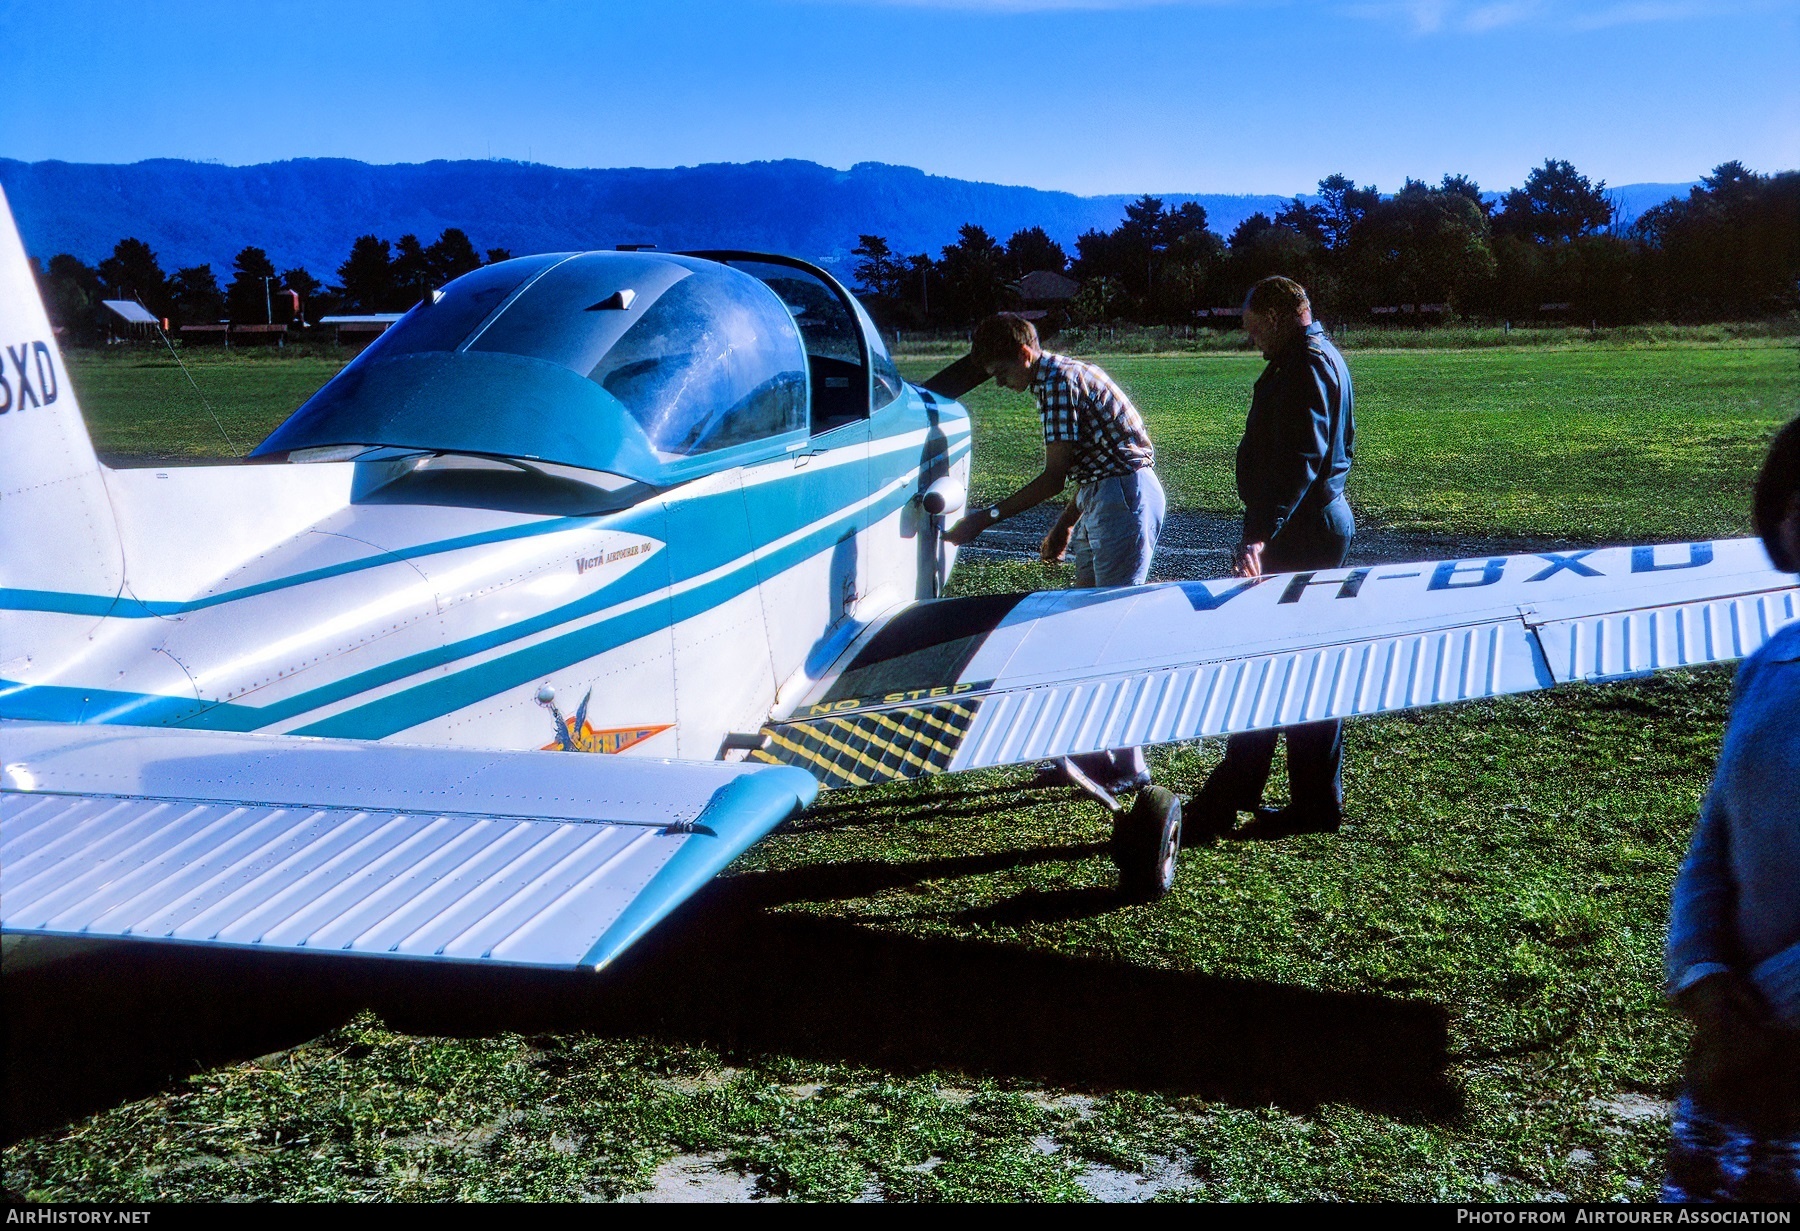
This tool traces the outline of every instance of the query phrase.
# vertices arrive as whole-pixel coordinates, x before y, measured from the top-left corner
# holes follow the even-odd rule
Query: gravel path
[[[1348,561],[1350,565],[1396,563],[1574,549],[1594,544],[1549,538],[1460,536],[1359,528]],[[1240,518],[1216,514],[1177,512],[1167,518],[1153,561],[1152,581],[1218,577],[1229,574],[1231,555],[1241,531]],[[972,561],[1015,561],[1036,559],[1040,542],[1054,520],[1054,505],[1043,505],[984,533],[976,544],[964,549],[960,558]]]

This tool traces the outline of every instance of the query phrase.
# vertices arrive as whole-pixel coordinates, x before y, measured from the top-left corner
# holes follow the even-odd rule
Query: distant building
[[[1059,327],[1066,316],[1068,306],[1080,289],[1077,282],[1057,272],[1039,269],[1027,274],[1009,288],[1018,295],[1020,302],[1019,315],[1034,321],[1048,321],[1050,328]]]
[[[232,324],[229,337],[242,344],[283,346],[288,329],[286,324]]]
[[[1441,319],[1448,314],[1449,305],[1442,303],[1406,303],[1397,305],[1381,306],[1374,306],[1369,309],[1372,316],[1436,316]]]
[[[395,322],[401,319],[402,313],[378,313],[355,315],[329,315],[319,318],[318,325],[334,327],[334,340],[341,345],[348,345],[360,348],[371,342]]]
[[[209,324],[191,324],[181,326],[180,332],[184,343],[229,345],[229,332],[230,326],[227,321]]]
[[[139,303],[131,300],[102,300],[103,315],[108,341],[145,338],[161,328],[161,322]]]

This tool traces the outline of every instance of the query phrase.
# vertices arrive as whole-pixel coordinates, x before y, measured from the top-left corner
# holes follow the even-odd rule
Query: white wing
[[[1446,703],[1583,681],[1620,679],[1670,667],[1727,661],[1750,653],[1800,613],[1795,577],[1774,571],[1759,542],[1745,539],[1338,569],[1266,577],[946,600],[918,604],[869,629],[769,733],[771,743],[756,758],[804,767],[829,786],[844,786]]]
[[[600,967],[608,962],[765,832],[813,799],[814,782],[796,770],[561,753],[497,752],[176,730],[0,721],[0,931],[26,934],[121,938],[554,967]]]

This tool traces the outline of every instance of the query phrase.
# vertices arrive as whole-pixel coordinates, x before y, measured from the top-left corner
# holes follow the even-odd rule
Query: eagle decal
[[[555,724],[555,741],[543,746],[542,750],[614,754],[636,745],[670,728],[672,724],[597,729],[588,724],[587,713],[592,695],[591,688],[581,702],[573,718],[565,717],[553,699],[540,698],[540,702],[549,710]]]

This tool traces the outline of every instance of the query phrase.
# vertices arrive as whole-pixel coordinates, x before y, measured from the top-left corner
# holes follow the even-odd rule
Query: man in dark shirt
[[[1800,622],[1777,631],[1738,668],[1730,715],[1713,782],[1673,890],[1666,952],[1667,991],[1694,1028],[1683,1090],[1674,1108],[1664,1201],[1800,1201],[1800,723]],[[1776,435],[1755,488],[1753,521],[1776,568],[1800,573],[1800,418]]]
[[[1254,285],[1244,303],[1243,326],[1268,363],[1257,382],[1236,461],[1237,489],[1245,505],[1243,537],[1235,552],[1235,576],[1338,567],[1345,562],[1356,525],[1343,491],[1354,452],[1353,390],[1346,362],[1313,318],[1305,289],[1288,278],[1270,276]],[[1260,836],[1336,831],[1342,816],[1341,752],[1343,724],[1337,720],[1287,727],[1290,804],[1276,813],[1259,811],[1280,730],[1258,731],[1231,736],[1225,757],[1184,812],[1184,830],[1197,841],[1232,830],[1241,811],[1258,812],[1250,833]]]

